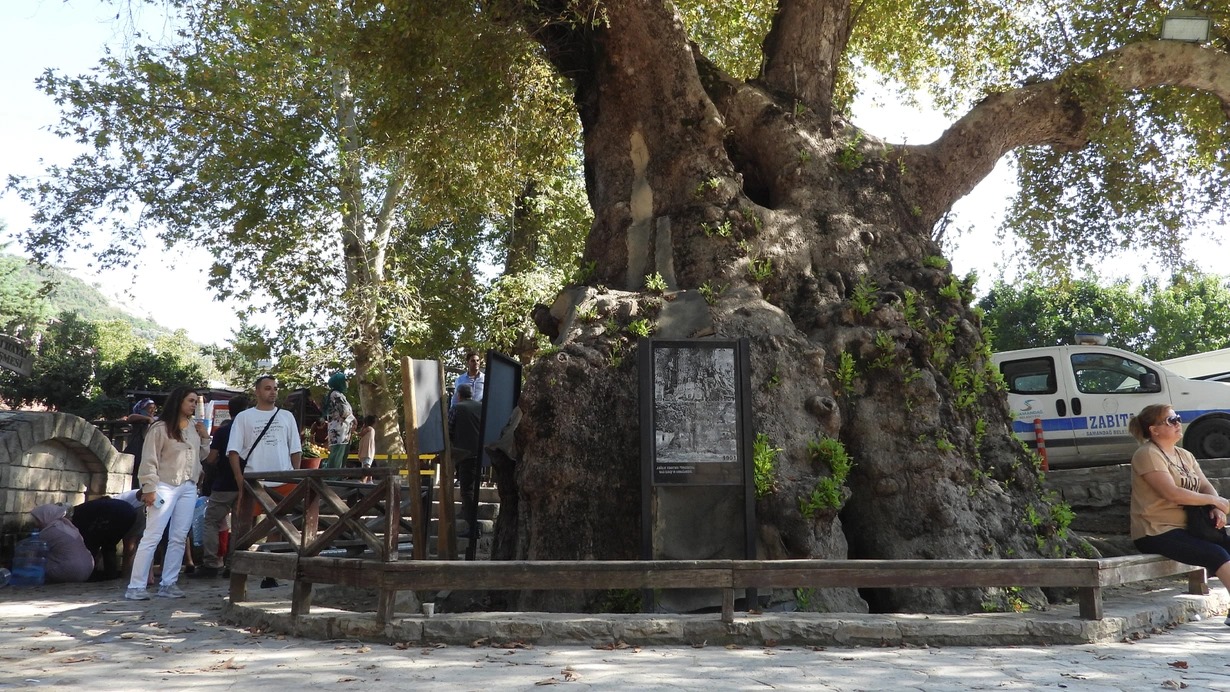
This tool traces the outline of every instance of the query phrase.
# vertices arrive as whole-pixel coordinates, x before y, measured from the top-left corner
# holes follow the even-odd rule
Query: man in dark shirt
[[[137,508],[143,506],[138,497],[138,491],[130,490],[115,497],[102,497],[87,501],[74,507],[70,520],[78,530],[86,546],[96,557],[96,570],[90,581],[115,579],[131,570],[131,561],[144,528],[144,516]],[[123,571],[117,562],[116,547],[123,540]]]
[[[202,464],[211,465],[216,469],[205,513],[202,543],[204,565],[191,574],[197,577],[217,577],[224,566],[224,559],[219,554],[219,533],[226,518],[230,514],[239,495],[237,477],[242,477],[243,468],[235,468],[227,453],[232,421],[237,414],[249,407],[248,398],[240,394],[229,400],[230,418],[214,431],[209,453]]]
[[[459,384],[456,390],[458,397],[451,427],[451,436],[454,447],[462,454],[467,455],[455,464],[463,506],[463,513],[468,523],[476,516],[476,486],[479,471],[482,404],[474,399],[470,384]],[[476,538],[477,534],[472,524],[469,528],[470,539]]]

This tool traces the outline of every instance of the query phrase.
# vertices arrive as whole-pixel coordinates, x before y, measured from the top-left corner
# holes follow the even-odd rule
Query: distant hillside
[[[18,272],[19,276],[41,283],[47,281],[53,282],[54,287],[47,297],[53,315],[66,311],[76,311],[85,319],[92,321],[123,321],[132,325],[134,335],[143,340],[152,341],[159,336],[172,334],[173,330],[164,327],[149,319],[134,316],[124,310],[95,287],[57,268],[42,269],[25,264]]]

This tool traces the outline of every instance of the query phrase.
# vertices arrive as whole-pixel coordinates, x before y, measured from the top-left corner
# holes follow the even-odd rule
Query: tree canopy
[[[575,259],[588,217],[575,184],[576,117],[570,117],[564,85],[516,30],[490,21],[484,11],[448,3],[323,3],[313,0],[265,5],[198,1],[172,3],[174,34],[160,39],[138,35],[123,54],[110,54],[88,75],[43,74],[38,84],[65,109],[55,132],[80,143],[85,151],[68,166],[50,168],[43,179],[12,179],[9,185],[37,208],[25,246],[38,259],[53,259],[69,245],[92,247],[100,263],[123,266],[151,233],[169,247],[184,244],[206,248],[215,257],[209,284],[216,295],[244,300],[258,291],[268,294],[283,327],[268,339],[283,357],[315,365],[318,378],[337,367],[357,371],[364,408],[384,412],[385,435],[392,444],[392,389],[384,374],[397,354],[441,356],[443,350],[488,339],[486,318],[507,300],[519,305],[554,289]],[[489,300],[480,273],[518,247],[529,248],[527,267],[550,269],[500,283],[497,300]],[[535,233],[525,233],[533,216],[542,216]]]
[[[1198,274],[1175,275],[1166,285],[1152,278],[1135,287],[1125,279],[1103,284],[1095,275],[1049,283],[1041,276],[1033,273],[1013,282],[998,281],[978,304],[985,312],[992,347],[997,351],[1074,343],[1075,332],[1105,333],[1110,345],[1139,353],[1155,360],[1164,360],[1230,346],[1230,285],[1224,277]]]

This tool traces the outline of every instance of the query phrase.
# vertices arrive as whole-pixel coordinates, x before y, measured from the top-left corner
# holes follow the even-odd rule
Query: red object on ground
[[[1043,432],[1042,420],[1036,417],[1033,422],[1035,435],[1036,449],[1041,459],[1041,466],[1043,471],[1049,471],[1049,467]]]

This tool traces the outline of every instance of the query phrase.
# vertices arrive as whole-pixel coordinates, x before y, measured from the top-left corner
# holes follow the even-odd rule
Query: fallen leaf
[[[355,681],[359,678],[351,677],[343,677],[345,678],[341,678],[336,682],[350,682]]]
[[[698,649],[705,648],[707,644],[707,639],[698,643],[692,643],[690,647]]]
[[[1161,687],[1165,689],[1184,689],[1188,687],[1187,684],[1180,681],[1172,680],[1167,680],[1161,683]]]
[[[368,646],[364,645],[356,650],[356,653],[369,653],[372,649]]]
[[[241,670],[246,666],[234,664],[234,657],[214,664],[203,670],[207,671],[230,670]]]
[[[493,642],[491,645],[492,648],[515,649],[533,649],[533,645],[518,641],[511,641],[513,642],[497,643]]]
[[[1187,661],[1175,661],[1168,664],[1171,667],[1185,670],[1189,668]]]
[[[739,645],[735,644],[728,644],[724,646],[728,650],[736,650],[744,648]]]
[[[475,640],[468,644],[469,648],[476,648],[486,646],[489,640],[486,638],[482,638]]]
[[[406,650],[413,647],[410,642],[397,642],[393,644],[393,648],[400,650]]]
[[[553,677],[538,681],[534,683],[536,686],[551,685],[559,684],[559,680]]]
[[[594,646],[591,648],[598,650],[613,650],[629,648],[629,647],[623,640]]]
[[[61,663],[69,664],[94,661],[97,659],[92,656],[82,656],[78,657],[73,657],[61,659]]]

